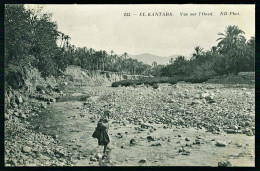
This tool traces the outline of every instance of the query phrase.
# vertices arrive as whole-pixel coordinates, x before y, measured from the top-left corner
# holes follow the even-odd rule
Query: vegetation
[[[68,65],[76,65],[80,66],[84,69],[91,70],[102,70],[118,72],[123,72],[131,74],[140,74],[149,75],[151,66],[138,61],[134,59],[128,58],[128,54],[118,55],[114,53],[114,51],[107,52],[103,50],[99,50],[97,51],[91,48],[81,47],[76,47],[70,43],[70,37],[57,30],[57,24],[51,20],[52,15],[44,13],[40,9],[36,10],[27,9],[24,5],[19,4],[6,5],[5,9],[5,68],[6,73],[5,75],[7,83],[14,88],[19,88],[23,86],[23,83],[26,78],[25,70],[31,70],[35,68],[40,72],[42,77],[45,78],[52,76],[56,77],[62,74],[62,72],[66,69]]]
[[[204,82],[213,77],[228,74],[236,74],[240,72],[254,71],[255,59],[255,36],[248,40],[244,36],[244,32],[236,26],[228,26],[224,32],[217,35],[221,36],[217,40],[218,44],[205,52],[202,47],[198,46],[194,48],[194,53],[191,54],[191,59],[187,59],[183,56],[179,56],[176,60],[170,59],[170,64],[165,66],[159,65],[155,62],[151,66],[138,61],[135,59],[129,58],[126,52],[121,55],[115,54],[113,50],[109,52],[102,50],[95,50],[91,48],[83,47],[76,47],[70,43],[70,37],[57,30],[57,24],[51,20],[51,14],[42,13],[41,9],[36,10],[26,9],[23,5],[17,4],[5,5],[5,76],[7,84],[17,89],[23,87],[25,81],[28,76],[28,71],[34,70],[38,70],[43,78],[56,77],[62,74],[68,65],[76,65],[88,70],[97,70],[119,72],[123,72],[127,74],[140,75],[152,75],[156,78],[146,78],[139,80],[126,80],[115,83],[112,86],[116,87],[120,85],[146,84],[153,85],[162,82],[167,82],[174,84],[179,81],[198,82]]]
[[[177,75],[185,77],[189,76],[202,81],[213,77],[214,76],[232,73],[233,74],[237,74],[240,72],[254,71],[255,67],[255,36],[248,40],[244,37],[244,32],[236,26],[228,26],[225,31],[225,33],[218,33],[221,37],[217,39],[218,43],[217,46],[213,46],[210,51],[205,51],[199,46],[195,47],[195,51],[192,55],[191,60],[186,60],[183,56],[179,56],[176,60],[169,65],[165,66],[161,71],[161,76],[165,76],[174,77]]]

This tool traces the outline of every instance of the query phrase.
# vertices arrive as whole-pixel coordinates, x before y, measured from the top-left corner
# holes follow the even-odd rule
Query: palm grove
[[[51,21],[51,14],[43,13],[40,11],[26,9],[23,5],[5,5],[5,75],[6,82],[14,88],[22,87],[26,74],[26,70],[33,68],[37,68],[44,78],[51,76],[59,77],[68,65],[77,65],[86,70],[98,70],[118,72],[123,72],[129,74],[149,75],[171,77],[180,77],[184,78],[189,77],[204,81],[214,76],[232,73],[236,74],[242,71],[254,71],[255,51],[255,39],[253,36],[249,41],[243,36],[245,33],[236,26],[228,26],[224,33],[219,33],[219,37],[217,46],[213,46],[210,51],[204,51],[200,46],[196,47],[191,59],[187,60],[184,56],[180,56],[175,60],[169,60],[170,64],[165,66],[159,65],[155,63],[151,66],[138,61],[135,59],[129,58],[127,53],[119,55],[112,50],[108,52],[104,50],[95,50],[91,48],[83,47],[76,47],[70,43],[70,36],[58,31],[56,23]]]

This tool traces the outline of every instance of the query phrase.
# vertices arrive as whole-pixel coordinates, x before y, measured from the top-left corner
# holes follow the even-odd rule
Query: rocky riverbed
[[[158,89],[144,86],[132,87],[121,87],[115,88],[103,86],[93,87],[68,85],[64,92],[76,96],[81,95],[91,96],[85,101],[80,101],[76,98],[69,98],[55,102],[35,102],[35,107],[28,111],[28,117],[25,111],[29,107],[22,107],[16,110],[9,110],[11,118],[7,120],[9,127],[16,131],[6,130],[5,145],[5,160],[7,166],[48,165],[61,166],[65,165],[88,166],[136,166],[140,165],[159,166],[254,166],[255,154],[255,88],[244,85],[229,86],[218,84],[195,84],[179,83],[175,85],[161,84]],[[102,158],[102,147],[98,147],[97,140],[91,137],[97,123],[98,119],[105,109],[110,109],[112,113],[111,126],[109,130],[112,139],[107,156]],[[25,112],[25,117],[21,115]]]

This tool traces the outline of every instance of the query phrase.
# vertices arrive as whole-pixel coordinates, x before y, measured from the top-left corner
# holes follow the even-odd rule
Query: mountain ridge
[[[169,64],[169,61],[172,57],[174,61],[178,56],[182,56],[181,55],[177,55],[165,56],[161,56],[155,55],[148,53],[143,53],[141,54],[136,55],[128,54],[128,57],[135,59],[138,59],[136,60],[141,61],[146,64],[152,65],[152,64],[155,60],[155,62],[160,65],[164,65]]]

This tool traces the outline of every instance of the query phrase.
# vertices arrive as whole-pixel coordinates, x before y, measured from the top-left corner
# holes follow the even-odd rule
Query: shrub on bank
[[[148,85],[155,87],[159,83],[165,83],[176,84],[178,81],[178,79],[173,77],[154,77],[152,78],[144,78],[136,80],[122,80],[117,82],[113,82],[112,85],[112,87],[126,86],[141,85],[141,84]]]
[[[241,75],[229,74],[230,75],[217,76],[208,80],[207,83],[223,84],[254,84],[254,82],[252,80],[246,79],[242,76]]]
[[[183,81],[193,83],[201,83],[206,82],[210,83],[229,84],[252,84],[254,83],[250,80],[243,78],[243,76],[231,74],[227,76],[216,76],[216,74],[213,70],[211,71],[195,73],[193,75],[187,76],[178,75],[174,77],[162,77],[144,78],[136,80],[124,80],[112,83],[112,87],[126,86],[139,85],[143,84],[146,85],[154,86],[158,84],[159,83],[168,83],[173,85],[174,84],[178,83],[179,81]]]

